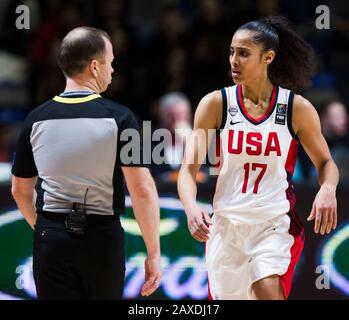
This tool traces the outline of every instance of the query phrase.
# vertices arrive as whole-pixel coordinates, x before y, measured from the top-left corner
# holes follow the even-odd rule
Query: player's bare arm
[[[221,119],[222,107],[222,97],[220,91],[214,91],[203,97],[199,104],[195,113],[194,122],[194,129],[187,143],[185,152],[178,180],[178,192],[188,218],[188,228],[194,238],[199,241],[207,241],[209,234],[209,225],[211,225],[211,221],[207,213],[202,210],[196,203],[197,190],[196,181],[196,176],[207,154],[207,151],[212,138],[212,129],[219,128]]]
[[[332,158],[327,144],[321,132],[320,119],[313,105],[307,100],[301,96],[295,94],[292,125],[296,134],[299,138],[301,143],[317,170],[319,179],[320,189],[317,194],[313,203],[311,212],[308,218],[308,221],[315,219],[314,232],[323,234],[328,233],[337,226],[337,212],[336,189],[339,179],[339,175],[337,167]]]

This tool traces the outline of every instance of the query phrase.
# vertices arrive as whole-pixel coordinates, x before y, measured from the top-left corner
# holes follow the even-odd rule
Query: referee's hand
[[[161,267],[161,263],[160,256],[156,258],[153,258],[147,257],[145,261],[145,282],[143,286],[142,285],[141,294],[143,296],[148,296],[152,294],[158,287],[159,286],[162,274]]]

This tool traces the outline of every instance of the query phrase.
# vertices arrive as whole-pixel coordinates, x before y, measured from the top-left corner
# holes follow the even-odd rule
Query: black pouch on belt
[[[65,228],[68,233],[79,235],[84,235],[86,226],[86,215],[85,206],[78,203],[73,203],[73,207],[69,213],[67,218],[65,220]]]

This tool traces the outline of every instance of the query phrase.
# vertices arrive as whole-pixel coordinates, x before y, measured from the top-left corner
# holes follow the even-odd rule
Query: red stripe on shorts
[[[292,280],[294,273],[297,262],[298,263],[301,253],[303,249],[304,243],[301,235],[297,235],[299,236],[294,237],[294,242],[291,248],[291,258],[289,266],[285,274],[281,276],[280,277],[280,281],[283,288],[284,292],[285,299],[287,299],[291,291],[292,285]]]

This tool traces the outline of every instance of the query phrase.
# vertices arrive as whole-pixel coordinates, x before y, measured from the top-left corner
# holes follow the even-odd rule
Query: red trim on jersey
[[[250,121],[255,124],[257,124],[269,117],[273,110],[276,102],[277,92],[277,87],[278,86],[274,85],[272,93],[272,95],[269,106],[265,114],[256,119],[251,116],[244,105],[243,98],[242,90],[242,86],[238,85],[238,97],[239,104],[243,113],[248,119]]]
[[[292,280],[294,273],[296,264],[298,263],[301,254],[304,246],[304,243],[302,239],[301,235],[294,237],[294,242],[291,248],[291,258],[290,263],[287,270],[285,274],[284,274],[279,277],[281,285],[282,285],[284,293],[285,299],[287,299],[291,291],[292,285]],[[292,220],[291,223],[292,225]]]
[[[288,152],[288,153],[285,164],[285,168],[287,175],[287,180],[289,184],[288,188],[285,190],[286,194],[286,197],[290,204],[290,212],[293,212],[295,205],[296,201],[296,197],[293,190],[292,179],[296,163],[298,150],[298,144],[297,140],[293,139],[292,138]]]
[[[292,138],[289,149],[285,165],[285,168],[287,172],[288,173],[292,176],[293,176],[297,158],[298,148],[298,144],[297,140],[293,139]]]
[[[288,231],[294,238],[294,242],[291,248],[291,259],[289,264],[288,269],[284,275],[280,276],[280,282],[283,288],[284,292],[285,299],[287,299],[290,293],[292,285],[292,280],[294,273],[295,267],[299,260],[302,251],[304,246],[304,230],[301,222],[299,218],[294,211],[295,204],[296,200],[294,192],[293,193],[292,176],[293,176],[297,158],[298,148],[298,141],[292,138],[288,152],[285,164],[285,169],[287,173],[287,178],[289,186],[286,190],[286,197],[290,204],[290,211],[288,215],[291,221],[289,230]]]

